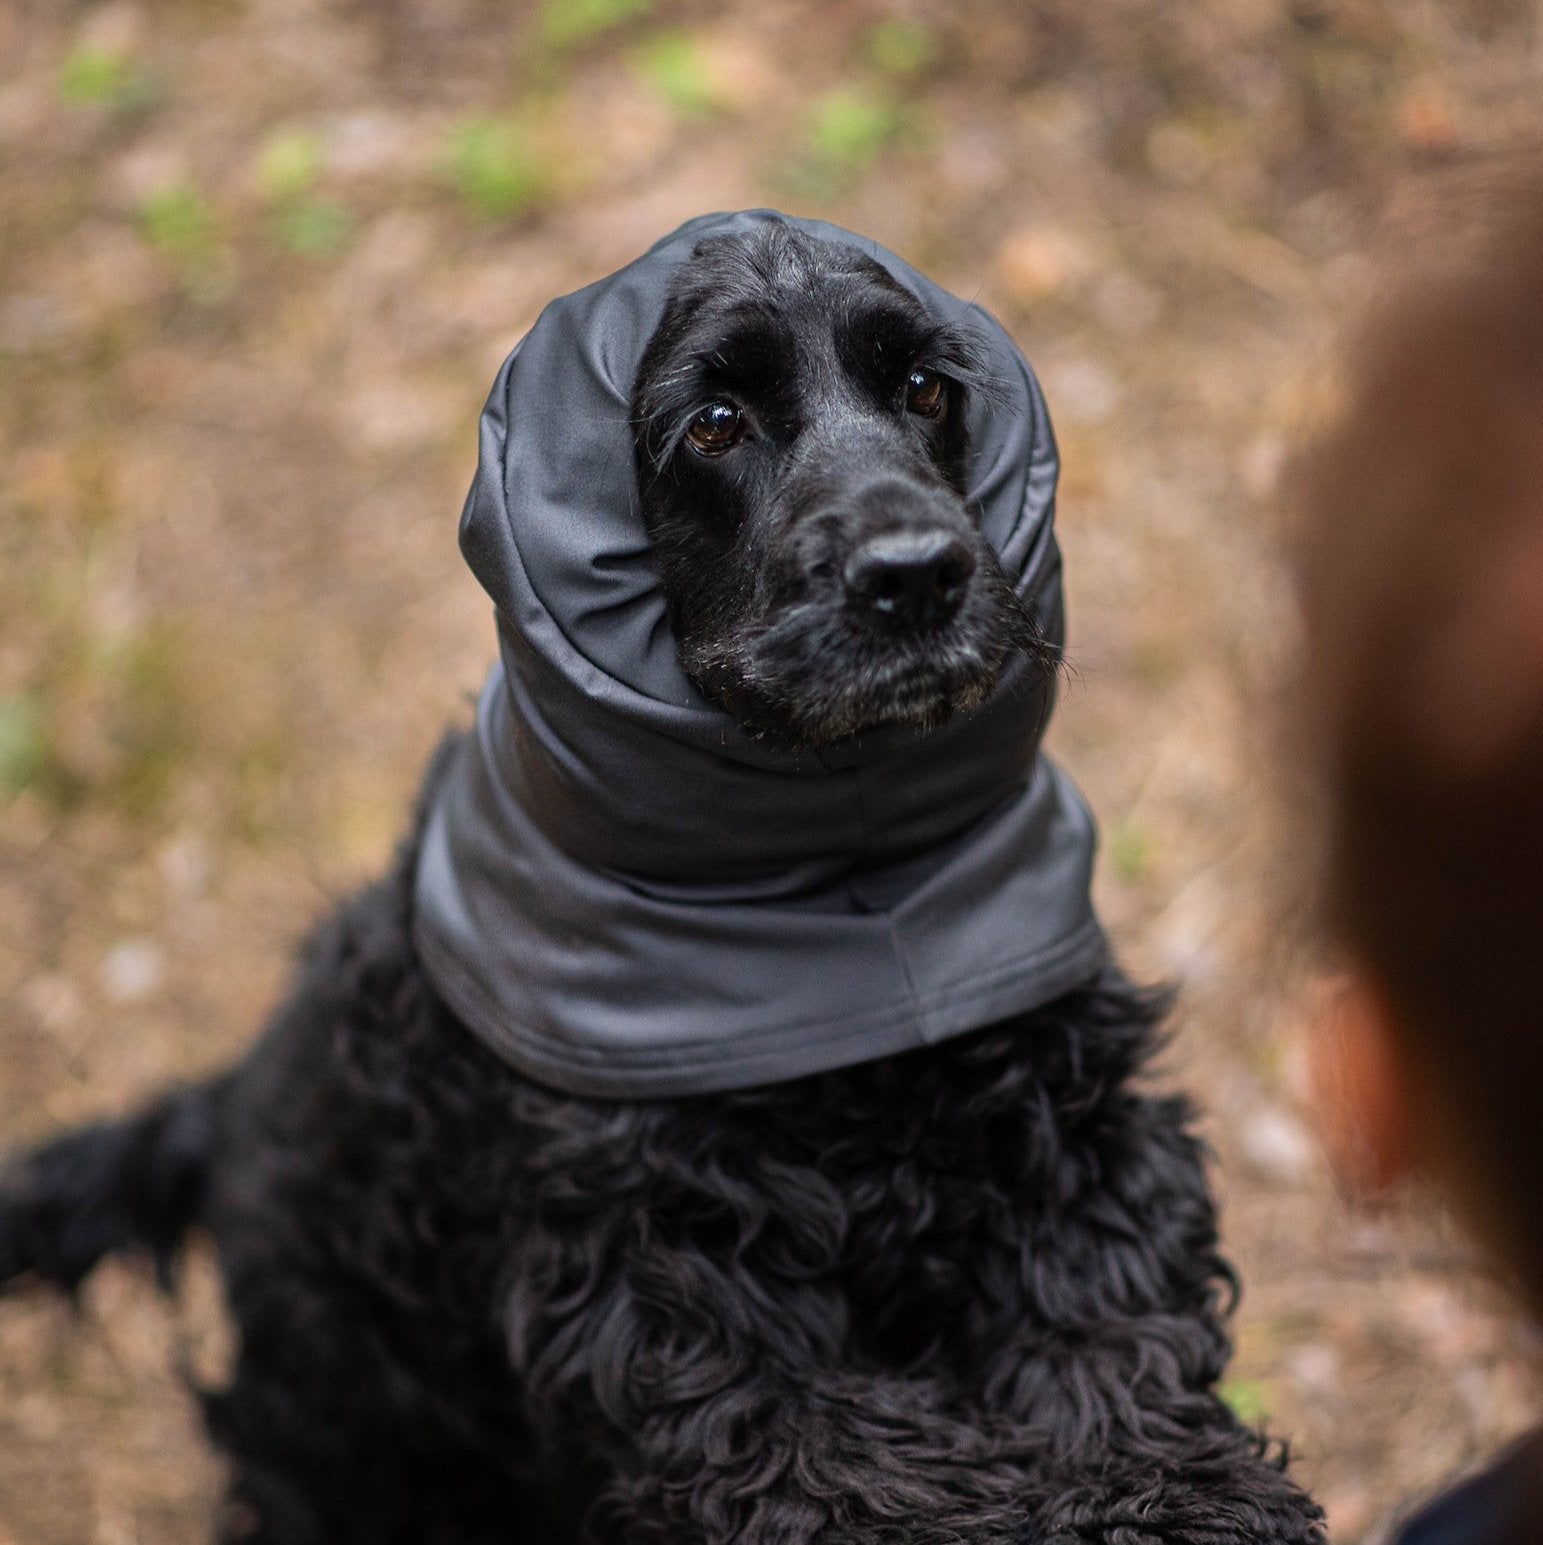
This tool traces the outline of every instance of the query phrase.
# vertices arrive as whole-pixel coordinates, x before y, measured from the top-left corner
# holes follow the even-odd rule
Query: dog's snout
[[[869,539],[854,551],[843,569],[843,580],[849,604],[866,614],[896,627],[937,628],[951,620],[958,610],[975,566],[975,557],[958,534],[944,529],[933,528],[886,534]]]

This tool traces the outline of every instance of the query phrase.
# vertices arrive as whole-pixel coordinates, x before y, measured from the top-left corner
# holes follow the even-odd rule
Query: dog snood
[[[569,1093],[604,1098],[678,1096],[773,1083],[925,1047],[1041,1005],[1097,975],[1108,951],[1089,896],[1095,829],[1077,790],[1038,748],[1054,694],[1045,672],[1016,659],[983,704],[929,731],[889,726],[815,753],[753,737],[698,692],[681,668],[639,510],[628,407],[634,375],[678,269],[702,238],[788,217],[757,211],[693,219],[622,271],[549,305],[500,370],[481,421],[479,466],[460,522],[463,555],[496,604],[500,656],[481,696],[476,722],[429,798],[416,884],[415,937],[430,978],[470,1028],[525,1075]],[[1052,527],[1058,459],[1045,404],[1029,365],[994,319],[936,286],[883,248],[821,221],[790,220],[810,235],[869,254],[940,320],[963,320],[980,334],[1001,392],[970,404],[969,498],[1009,575],[1057,645],[1065,635],[1059,554]]]

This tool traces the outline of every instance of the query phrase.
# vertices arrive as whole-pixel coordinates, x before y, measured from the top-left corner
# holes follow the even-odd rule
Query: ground
[[[865,230],[1003,317],[1041,372],[1065,452],[1060,517],[1071,608],[1071,671],[1052,740],[1102,819],[1099,903],[1129,961],[1183,988],[1165,1075],[1195,1090],[1217,1158],[1226,1239],[1245,1283],[1229,1397],[1285,1436],[1344,1545],[1378,1539],[1402,1505],[1524,1426],[1540,1395],[1535,1344],[1428,1202],[1371,1218],[1340,1203],[1310,1134],[1295,896],[1306,844],[1275,798],[1274,691],[1290,613],[1274,552],[1288,452],[1326,398],[1336,332],[1368,282],[1363,243],[1390,188],[1515,128],[1540,88],[1536,7],[1507,0],[1398,4],[1390,0],[1032,0],[922,8],[883,0],[571,0],[517,7],[479,0],[149,0],[0,10],[0,1084],[0,1135],[15,1142],[106,1110],[236,1057],[283,983],[290,948],[312,918],[386,860],[425,754],[474,689],[493,654],[489,609],[455,552],[455,520],[474,459],[476,415],[496,364],[548,297],[610,271],[688,214],[765,202]],[[222,1354],[217,1288],[198,1255],[177,1308],[127,1266],[98,1272],[79,1310],[24,1297],[0,1304],[0,1545],[188,1545],[202,1539],[219,1472],[198,1438],[178,1370],[216,1373]]]

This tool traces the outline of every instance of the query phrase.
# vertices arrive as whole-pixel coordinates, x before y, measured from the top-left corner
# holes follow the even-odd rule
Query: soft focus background
[[[1525,1424],[1539,1389],[1534,1345],[1435,1219],[1354,1217],[1339,1204],[1310,1134],[1299,994],[1279,962],[1291,824],[1270,814],[1269,689],[1288,611],[1270,549],[1282,457],[1321,394],[1339,316],[1366,283],[1361,251],[1371,213],[1397,180],[1506,133],[1542,86],[1536,4],[1519,0],[1043,0],[927,6],[872,0],[549,0],[168,0],[24,4],[0,11],[0,1138],[17,1141],[109,1109],[236,1056],[282,985],[291,947],[313,917],[386,860],[427,750],[479,681],[493,650],[489,613],[453,541],[482,397],[498,361],[548,297],[612,270],[690,213],[762,202],[827,216],[872,234],[1004,319],[1039,366],[1062,439],[1074,669],[1054,737],[1104,822],[1100,903],[1132,963],[1185,987],[1168,1071],[1199,1094],[1244,1292],[1230,1400],[1290,1439],[1342,1542],[1378,1539],[1398,1507]],[[176,1370],[217,1371],[222,1339],[209,1263],[196,1261],[182,1306],[170,1307],[128,1266],[99,1271],[80,1308],[18,1298],[0,1305],[0,1545],[192,1545],[218,1485]]]

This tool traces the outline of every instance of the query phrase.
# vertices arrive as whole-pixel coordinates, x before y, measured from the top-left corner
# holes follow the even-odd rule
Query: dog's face
[[[987,696],[1015,649],[1051,659],[964,498],[967,394],[989,391],[972,337],[939,324],[875,262],[853,251],[780,226],[702,242],[687,263],[641,362],[632,401],[639,488],[683,666],[701,690],[753,731],[820,746],[880,724],[932,725]]]

